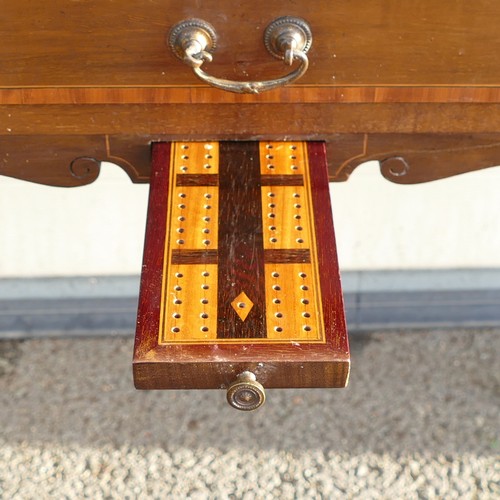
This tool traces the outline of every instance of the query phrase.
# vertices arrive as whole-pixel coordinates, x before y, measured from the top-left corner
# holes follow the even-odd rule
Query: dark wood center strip
[[[219,174],[178,174],[176,177],[176,186],[217,186],[219,183]]]
[[[304,263],[311,263],[310,249],[266,249],[265,252],[265,264],[281,264]]]
[[[292,175],[261,175],[261,182],[262,186],[303,186],[304,182],[303,175],[299,174]]]
[[[217,264],[218,260],[218,250],[173,250],[171,257],[171,263],[176,265],[191,264]]]
[[[220,142],[219,147],[219,228],[218,239],[219,255],[218,286],[218,338],[266,338],[265,291],[264,258],[259,147],[258,142],[241,142]],[[254,305],[246,318],[243,322],[230,304],[241,292],[245,293]]]

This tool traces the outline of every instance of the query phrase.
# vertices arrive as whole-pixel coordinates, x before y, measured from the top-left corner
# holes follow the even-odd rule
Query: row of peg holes
[[[294,221],[297,225],[294,226],[295,230],[299,232],[303,230],[303,226],[300,225],[300,221],[302,217],[301,213],[302,205],[298,202],[300,197],[300,193],[293,193],[293,197],[296,202],[294,205],[296,212],[293,217]],[[268,192],[268,197],[272,199],[268,204],[267,208],[271,209],[271,212],[268,213],[268,218],[272,220],[276,218],[276,214],[274,211],[276,207],[276,202],[272,200],[276,196],[274,192]],[[278,239],[274,233],[269,240],[271,243],[276,244],[278,241]],[[273,234],[277,229],[276,225],[271,225],[267,227]],[[299,245],[305,243],[303,238],[300,237],[295,240]]]
[[[204,279],[204,283],[200,286],[204,290],[208,290],[209,286],[206,282],[206,278],[210,276],[209,272],[205,270],[200,274]],[[178,284],[180,279],[181,279],[185,276],[179,272],[174,275],[177,279],[177,283],[174,287],[174,291],[181,291],[182,287]],[[205,321],[210,317],[206,312],[204,307],[200,314],[200,318]],[[177,326],[170,328],[173,334],[180,333],[181,329]],[[174,320],[181,319],[181,314],[177,312],[173,312],[172,316]],[[203,306],[207,305],[210,301],[205,297],[200,300],[200,301]],[[209,328],[204,324],[200,329],[200,330],[205,333],[209,332]],[[182,301],[176,298],[173,301],[174,305],[181,305]]]
[[[176,232],[180,235],[184,233],[185,229],[181,224],[186,221],[186,216],[182,214],[182,210],[186,209],[187,207],[186,203],[180,203],[176,206],[181,211],[181,215],[177,218],[180,224],[176,229]],[[207,201],[203,207],[207,212],[202,218],[203,222],[207,224],[211,221],[211,217],[207,215],[208,211],[212,209],[212,206],[208,202],[213,196],[209,193],[205,193],[204,197]],[[205,236],[201,243],[207,247],[211,244],[211,240],[210,240]],[[206,226],[201,229],[202,234],[207,235],[210,233],[210,229]],[[181,245],[185,244],[185,240],[179,237],[176,241],[177,245]],[[179,197],[182,199],[186,199],[187,197],[186,193],[179,193]]]
[[[214,158],[210,151],[214,147],[210,144],[205,144],[204,148],[206,152],[204,156],[206,162],[203,166],[204,169],[209,170],[213,167],[209,162]],[[188,155],[189,146],[184,143],[181,147],[182,151],[181,158],[186,163],[189,159],[189,153]],[[184,164],[180,166],[180,171],[184,173],[188,172],[189,168],[187,165]]]
[[[272,302],[277,306],[276,309],[275,316],[278,320],[284,317],[283,313],[279,311],[279,306],[282,302],[278,295],[281,290],[281,286],[275,283],[272,287],[273,291],[276,292]],[[306,320],[311,317],[311,314],[305,310],[310,301],[305,297],[306,293],[304,293],[300,303],[304,306],[304,310],[302,313],[302,317],[306,319]],[[312,329],[312,327],[305,323],[302,327],[303,331],[310,332]],[[304,292],[308,292],[310,288],[306,285],[300,285],[300,290]],[[280,326],[275,326],[274,328],[275,332],[279,333],[283,333],[283,328]],[[301,271],[298,275],[301,279],[307,279],[307,274]],[[281,275],[275,271],[270,275],[277,280]]]
[[[270,144],[267,144],[266,147],[268,149],[268,153],[266,154],[266,158],[268,161],[266,168],[269,170],[274,170],[275,166],[272,161],[274,157],[272,150],[274,146]],[[294,145],[290,145],[289,147],[292,151],[292,154],[289,155],[289,159],[293,161],[295,161],[297,158],[295,151],[298,147]],[[298,170],[299,167],[294,163],[290,166],[290,170],[294,171]]]

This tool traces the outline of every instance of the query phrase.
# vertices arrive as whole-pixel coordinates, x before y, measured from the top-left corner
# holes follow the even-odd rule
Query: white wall
[[[341,267],[345,270],[369,269],[487,268],[500,266],[500,167],[421,185],[397,186],[381,177],[376,163],[372,162],[359,167],[348,182],[332,184],[331,190]],[[111,164],[104,164],[99,180],[89,186],[71,189],[45,187],[0,176],[0,277],[20,277],[140,274],[148,191],[148,185],[133,185],[121,169]]]

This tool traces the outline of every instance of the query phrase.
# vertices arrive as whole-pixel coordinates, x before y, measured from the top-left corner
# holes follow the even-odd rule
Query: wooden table
[[[0,19],[0,174],[53,186],[81,186],[97,180],[102,160],[119,164],[134,182],[150,182],[152,143],[177,141],[195,151],[200,141],[224,141],[218,192],[230,212],[251,206],[262,210],[261,188],[263,175],[255,158],[239,164],[239,174],[255,172],[251,180],[238,186],[235,175],[229,190],[226,182],[233,159],[248,157],[242,145],[272,147],[272,141],[325,141],[327,146],[328,173],[322,170],[322,188],[311,189],[311,224],[319,241],[323,230],[319,207],[328,208],[327,181],[345,181],[360,163],[378,159],[383,177],[402,185],[429,181],[500,164],[500,4],[495,0],[421,0],[414,2],[395,0],[263,0],[245,1],[223,0],[105,0],[36,2],[19,0],[3,4]],[[268,387],[343,387],[348,381],[349,356],[332,231],[327,244],[318,244],[318,256],[300,262],[300,269],[270,268],[262,238],[242,251],[237,265],[223,252],[240,247],[240,231],[222,231],[235,237],[218,250],[207,250],[212,241],[178,255],[191,258],[186,269],[176,270],[175,279],[193,273],[195,285],[183,292],[196,307],[157,298],[189,287],[163,275],[161,261],[174,267],[176,254],[156,228],[165,226],[167,204],[159,173],[168,171],[167,146],[154,146],[156,164],[150,207],[135,356],[135,381],[138,388],[191,388],[228,387],[228,401],[239,409],[253,409],[264,402],[264,391],[255,375]],[[295,16],[308,22],[313,38],[307,73],[293,84],[262,93],[238,94],[216,89],[199,80],[168,46],[169,32],[178,22],[195,17],[209,23],[216,32],[213,62],[205,61],[202,68],[217,78],[238,81],[266,81],[283,76],[290,70],[270,54],[263,42],[268,24],[284,16]],[[278,290],[284,277],[291,304],[297,304],[298,290],[310,291],[304,277],[320,275],[314,266],[324,269],[315,297],[323,296],[324,329],[306,310],[300,317],[304,337],[296,341],[297,305],[264,314],[271,308],[269,282]],[[211,268],[200,273],[193,256],[200,254],[205,265],[211,254],[219,256],[219,282],[205,281],[216,272]],[[320,162],[311,161],[303,176],[314,180],[325,165],[323,145],[317,142],[304,150],[323,151]],[[246,265],[247,253],[259,247],[262,262],[245,273],[233,268]],[[199,306],[215,299],[195,295],[219,287],[218,308],[207,312]],[[195,339],[191,320],[185,336],[183,322],[195,308],[199,316]],[[168,316],[162,336],[158,336],[164,302]],[[220,209],[221,220],[234,227],[232,217]],[[201,195],[216,196],[209,183]],[[245,315],[251,306],[260,323]],[[223,322],[234,316],[229,334]],[[176,194],[197,199],[190,190]],[[288,315],[293,319],[283,327],[281,317]],[[241,192],[251,200],[242,207]],[[173,225],[169,235],[185,229]],[[261,218],[254,216],[255,227],[261,228]],[[260,286],[249,283],[257,273]],[[246,91],[258,88],[249,82]],[[246,232],[246,218],[240,224]],[[180,171],[178,181],[186,181]]]
[[[498,33],[500,6],[495,0],[402,2],[398,0],[279,1],[185,0],[121,1],[119,5],[110,0],[32,2],[20,0],[3,4],[0,25],[0,174],[50,185],[75,186],[91,183],[98,177],[100,161],[111,161],[123,167],[134,182],[148,182],[150,173],[150,145],[153,141],[250,139],[283,140],[326,140],[331,181],[345,181],[356,166],[367,160],[380,160],[382,175],[394,182],[405,184],[423,182],[496,165],[500,158],[500,40]],[[218,30],[218,47],[213,62],[206,67],[215,75],[236,80],[273,78],[286,72],[280,63],[268,54],[261,40],[267,23],[284,14],[306,18],[313,32],[314,42],[309,54],[310,68],[304,77],[291,86],[257,95],[239,95],[213,89],[199,81],[168,47],[165,39],[172,25],[191,16],[207,20]]]

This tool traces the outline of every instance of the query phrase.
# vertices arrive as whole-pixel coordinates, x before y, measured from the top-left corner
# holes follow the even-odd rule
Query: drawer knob
[[[246,371],[237,376],[236,380],[229,387],[227,391],[227,401],[234,408],[245,411],[251,411],[260,407],[265,401],[265,392],[263,386],[256,380],[256,376],[252,372]]]
[[[300,18],[285,16],[276,19],[267,26],[264,35],[264,43],[270,54],[279,59],[283,60],[285,64],[291,66],[296,60],[300,62],[299,66],[287,75],[274,79],[262,81],[234,81],[211,76],[200,68],[204,63],[212,61],[212,55],[216,48],[217,35],[212,25],[200,19],[191,19],[180,22],[172,28],[169,34],[169,44],[173,52],[188,65],[192,68],[195,75],[205,82],[214,87],[231,92],[256,94],[292,83],[304,75],[308,68],[309,62],[307,55],[312,43],[312,34],[308,23]]]

